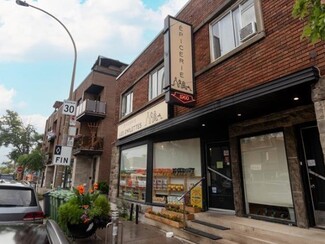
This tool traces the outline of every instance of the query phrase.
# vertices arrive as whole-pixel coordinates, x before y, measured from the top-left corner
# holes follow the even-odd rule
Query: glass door
[[[219,209],[234,210],[234,205],[233,192],[231,170],[231,165],[230,156],[229,145],[225,143],[221,144],[212,144],[208,145],[207,150],[207,172],[208,196],[209,199],[208,204],[209,209]]]
[[[310,126],[312,127],[301,128],[301,134],[302,142],[304,153],[304,158],[308,177],[307,184],[309,188],[311,195],[311,201],[313,209],[315,222],[316,226],[325,228],[325,173],[325,168],[322,150],[319,137],[317,126]]]

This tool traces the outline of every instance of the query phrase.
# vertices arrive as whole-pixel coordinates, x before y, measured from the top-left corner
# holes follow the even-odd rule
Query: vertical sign
[[[192,26],[186,23],[180,21],[168,15],[165,20],[164,43],[164,61],[166,82],[165,87],[167,91],[165,97],[166,102],[172,104],[176,104],[188,107],[193,107],[195,102],[194,95],[194,86],[193,65]]]

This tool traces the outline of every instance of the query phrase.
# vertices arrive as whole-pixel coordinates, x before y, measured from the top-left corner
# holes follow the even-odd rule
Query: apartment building
[[[300,39],[304,23],[292,17],[293,1],[232,0],[226,1],[190,0],[175,17],[167,16],[164,29],[117,78],[115,116],[117,125],[113,130],[117,142],[113,146],[110,196],[112,200],[119,198],[145,206],[164,206],[168,204],[180,204],[179,197],[197,183],[195,196],[188,196],[189,204],[201,207],[203,211],[223,211],[236,216],[253,218],[307,228],[312,226],[325,227],[325,199],[323,193],[325,189],[324,143],[324,94],[325,50],[322,42],[312,45],[306,40]]]
[[[116,78],[125,68],[127,65],[119,61],[99,56],[91,69],[90,73],[85,79],[74,91],[73,96],[73,100],[77,102],[76,115],[74,119],[70,118],[70,122],[75,123],[76,132],[74,132],[72,158],[71,166],[68,167],[54,164],[53,161],[48,161],[45,175],[48,175],[45,186],[49,188],[49,183],[52,182],[54,187],[61,186],[68,187],[70,186],[75,187],[81,184],[85,184],[87,189],[95,182],[104,182],[108,183],[109,179],[111,152],[111,144],[115,140],[112,129],[114,121]],[[60,131],[59,137],[48,137],[52,139],[46,143],[45,149],[48,153],[49,157],[53,157],[55,145],[60,145],[60,137],[64,126],[62,112],[62,102],[57,102],[56,112],[48,119],[46,127],[46,135],[56,135],[55,131]],[[54,132],[52,128],[57,128]]]
[[[42,150],[45,155],[44,163],[45,167],[44,171],[42,172],[42,176],[41,187],[50,188],[60,186],[62,182],[62,174],[64,169],[63,167],[59,167],[53,164],[54,154],[55,145],[60,145],[62,140],[64,117],[62,114],[62,108],[63,102],[59,101],[56,101],[53,106],[54,110],[53,112],[49,117],[46,122],[42,146]],[[57,172],[60,171],[60,173]],[[58,178],[55,177],[58,176]]]

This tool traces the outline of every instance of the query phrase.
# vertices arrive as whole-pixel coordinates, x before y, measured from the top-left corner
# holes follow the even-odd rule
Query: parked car
[[[16,180],[15,179],[14,175],[10,174],[0,174],[0,181],[1,179],[10,181],[12,180]]]
[[[36,223],[12,222],[0,222],[0,237],[1,243],[12,244],[36,244],[34,243],[41,244],[67,244],[69,243],[66,237],[55,221],[48,219],[44,224]]]
[[[17,221],[38,222],[42,223],[44,218],[44,214],[38,200],[38,198],[34,188],[29,184],[22,182],[1,180],[0,178],[0,221]]]

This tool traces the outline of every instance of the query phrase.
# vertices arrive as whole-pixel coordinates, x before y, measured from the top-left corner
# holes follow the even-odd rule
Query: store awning
[[[305,69],[258,86],[216,101],[204,107],[196,108],[184,115],[175,117],[122,139],[117,141],[117,145],[128,143],[151,135],[165,133],[171,133],[182,130],[195,130],[201,127],[201,124],[211,122],[221,124],[229,124],[280,111],[299,106],[310,104],[312,103],[311,96],[312,85],[318,81],[319,77],[319,70],[315,67],[310,67]],[[293,97],[299,97],[299,100],[294,100]]]

